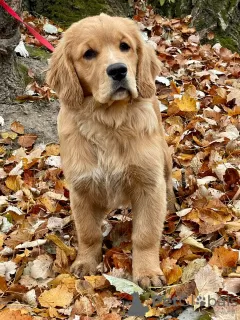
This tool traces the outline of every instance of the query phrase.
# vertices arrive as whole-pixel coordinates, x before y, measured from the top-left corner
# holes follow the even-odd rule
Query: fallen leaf
[[[11,130],[19,134],[24,134],[24,127],[20,122],[16,121],[12,123],[10,129],[11,127]]]
[[[215,265],[220,268],[229,267],[236,267],[238,260],[238,256],[239,256],[238,252],[234,251],[231,248],[227,249],[224,247],[220,247],[214,249],[213,255],[209,262],[209,264],[213,266]]]
[[[49,156],[58,156],[60,153],[60,148],[59,144],[50,144],[46,146],[46,155]]]
[[[114,277],[106,274],[103,274],[104,277],[109,281],[111,285],[115,286],[117,291],[123,292],[125,293],[132,294],[135,292],[141,294],[144,292],[143,289],[134,283],[128,280]]]
[[[97,276],[91,275],[93,276],[85,276],[84,279],[91,284],[91,286],[95,289],[103,289],[109,287],[109,283],[104,274],[104,276]]]
[[[161,264],[161,268],[163,272],[166,279],[168,285],[175,283],[180,280],[180,279],[182,275],[182,268],[176,264],[177,260],[173,259],[170,259],[169,257],[167,258],[162,260]]]
[[[31,147],[32,147],[35,142],[37,138],[37,135],[31,134],[27,134],[23,136],[21,136],[19,137],[18,142],[19,145],[26,148]]]
[[[52,241],[61,249],[66,253],[66,255],[70,257],[72,261],[73,260],[74,260],[76,256],[76,250],[73,248],[68,246],[64,243],[62,242],[60,238],[53,234],[48,234],[47,237],[47,239]]]
[[[13,262],[11,261],[8,261],[4,262],[0,262],[0,274],[1,276],[5,276],[5,277],[8,282],[11,278],[11,275],[14,275],[16,272],[17,265]]]
[[[52,275],[52,270],[51,268],[53,263],[53,259],[48,255],[46,254],[42,254],[44,255],[40,255],[34,260],[32,265],[30,269],[30,275],[33,279],[37,279],[41,278],[42,279],[46,279]]]
[[[195,275],[199,270],[205,266],[207,262],[206,261],[205,259],[194,259],[196,260],[192,261],[183,269],[182,280],[183,283],[188,282],[194,279]]]
[[[122,319],[120,315],[114,312],[107,314],[102,316],[101,319],[102,320],[120,320]]]
[[[215,293],[219,291],[219,289],[223,287],[223,279],[216,270],[211,267],[211,266],[207,264],[207,265],[202,268],[195,274],[195,278],[194,279],[200,296],[203,296],[209,293]]]
[[[69,291],[66,285],[60,285],[55,288],[48,290],[44,291],[39,297],[38,300],[42,307],[57,307],[55,306],[67,308],[71,303],[73,299],[73,293]]]
[[[227,294],[232,294],[236,295],[236,294],[240,293],[240,278],[226,278],[228,279],[224,279],[224,282],[223,291],[227,291],[229,293]]]
[[[0,319],[5,320],[31,320],[34,318],[26,313],[28,313],[27,310],[11,310],[7,308],[1,311],[0,312]]]
[[[73,308],[72,312],[73,314],[91,316],[95,311],[95,309],[92,303],[87,296],[83,296],[76,300],[74,305]]]
[[[235,104],[238,106],[240,106],[240,89],[236,88],[232,88],[231,87],[230,92],[227,96],[227,102],[228,102],[234,99],[235,100]]]
[[[14,191],[22,190],[21,189],[23,183],[20,176],[8,176],[6,180],[5,181],[6,186],[10,189]]]

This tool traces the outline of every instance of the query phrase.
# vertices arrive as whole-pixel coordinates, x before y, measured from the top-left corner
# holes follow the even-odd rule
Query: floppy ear
[[[55,50],[50,60],[50,64],[46,80],[50,87],[54,89],[65,106],[72,108],[78,108],[82,104],[83,96],[83,91],[80,84],[79,80],[71,58],[67,50],[64,39],[62,39]]]
[[[155,83],[155,79],[158,74],[159,74],[161,67],[161,63],[157,58],[155,51],[153,48],[146,44],[145,44],[143,40],[141,40],[140,45],[138,49],[138,55],[139,61],[138,59],[137,76],[137,84],[139,93],[142,98],[150,98],[154,95],[156,90]]]

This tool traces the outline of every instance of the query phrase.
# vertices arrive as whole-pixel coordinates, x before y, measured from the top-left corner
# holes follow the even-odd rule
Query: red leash
[[[33,28],[23,21],[19,15],[3,0],[0,0],[0,6],[1,6],[12,16],[17,20],[24,24],[36,39],[43,45],[51,51],[53,52],[54,51],[54,47],[43,37]]]

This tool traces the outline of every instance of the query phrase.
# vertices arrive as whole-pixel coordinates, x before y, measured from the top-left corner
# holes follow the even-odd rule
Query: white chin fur
[[[124,91],[120,91],[115,93],[111,96],[111,100],[113,101],[122,100],[127,99],[125,98],[129,97],[130,93],[129,95],[129,91],[125,90]]]

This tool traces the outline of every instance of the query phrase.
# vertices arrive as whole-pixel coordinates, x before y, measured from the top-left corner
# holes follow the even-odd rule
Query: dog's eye
[[[97,56],[97,52],[96,51],[92,49],[88,49],[84,54],[84,56],[83,54],[84,59],[90,60],[96,57]]]
[[[124,52],[129,51],[130,47],[126,42],[121,42],[120,45],[120,50]]]

